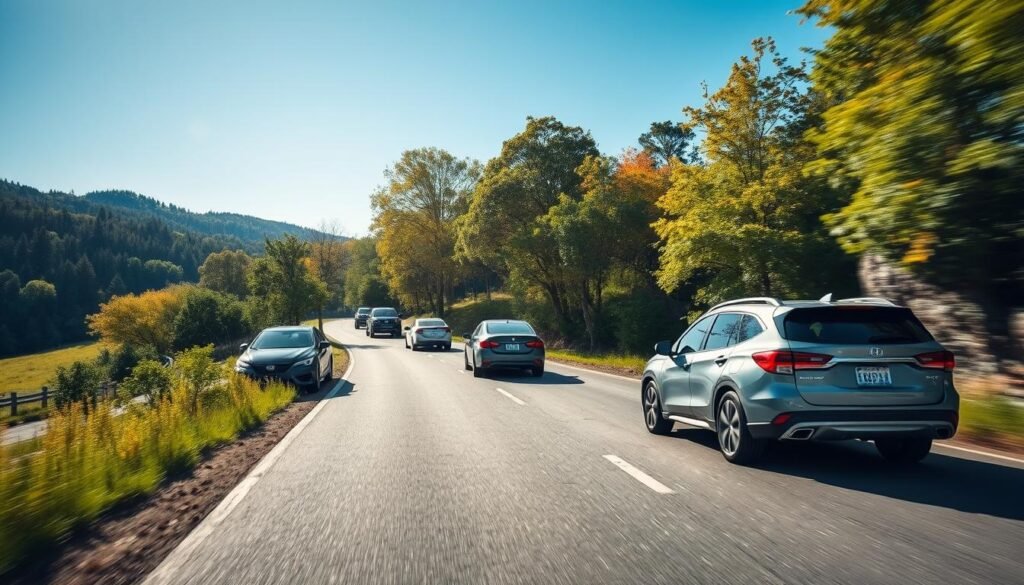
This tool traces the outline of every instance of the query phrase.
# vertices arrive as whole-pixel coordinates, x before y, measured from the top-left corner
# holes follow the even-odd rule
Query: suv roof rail
[[[896,303],[889,299],[881,297],[854,297],[852,298],[839,299],[839,300],[833,302],[840,303],[876,303],[896,306]]]
[[[774,306],[781,306],[782,304],[779,300],[773,297],[749,297],[722,302],[712,307],[710,310],[715,310],[722,307],[735,305],[748,304],[762,304]]]

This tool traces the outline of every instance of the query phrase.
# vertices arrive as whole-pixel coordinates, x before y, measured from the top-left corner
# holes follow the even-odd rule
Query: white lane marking
[[[1016,458],[981,450],[972,449],[964,447],[940,443],[933,444],[937,447],[956,450],[978,455],[988,457],[1024,464],[1024,459]]]
[[[501,388],[496,388],[496,390],[514,402],[522,406],[524,406],[526,403],[517,397],[508,392]]]
[[[456,371],[461,374],[463,374],[465,373],[464,369],[457,369]]]
[[[661,494],[670,494],[675,492],[652,477],[615,455],[608,454],[603,457],[649,488],[654,491]]]
[[[338,384],[266,455],[257,464],[198,526],[181,541],[178,545],[143,581],[143,585],[160,585],[175,582],[175,575],[211,533],[216,530],[258,482],[271,468],[289,446],[315,418],[329,400],[334,397],[348,384],[355,360],[354,353],[345,348],[349,355],[349,365]]]

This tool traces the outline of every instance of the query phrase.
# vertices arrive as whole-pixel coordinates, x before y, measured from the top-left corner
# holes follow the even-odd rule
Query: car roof
[[[523,320],[511,319],[488,319],[481,322],[485,324],[492,323],[520,323],[530,325],[527,321]]]
[[[817,300],[803,299],[785,300],[769,297],[757,297],[738,299],[720,303],[711,308],[708,313],[741,308],[748,310],[767,309],[772,312],[780,308],[814,308],[859,305],[864,306],[887,307],[903,307],[888,299],[877,297],[857,297],[831,300],[831,295],[827,295],[821,299]]]

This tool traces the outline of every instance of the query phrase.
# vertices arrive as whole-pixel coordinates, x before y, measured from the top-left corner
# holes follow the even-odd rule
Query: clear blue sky
[[[784,53],[798,60],[800,47],[821,45],[828,33],[787,13],[801,1],[523,2],[192,2],[0,0],[0,177],[44,189],[84,192],[109,188],[129,189],[198,211],[236,211],[313,226],[323,217],[338,219],[351,235],[365,234],[370,220],[368,195],[403,149],[431,145],[484,161],[498,153],[503,140],[522,130],[527,115],[550,115],[590,130],[604,152],[614,154],[631,145],[653,120],[681,119],[681,106],[700,104],[700,81],[718,87],[754,36],[773,35]]]

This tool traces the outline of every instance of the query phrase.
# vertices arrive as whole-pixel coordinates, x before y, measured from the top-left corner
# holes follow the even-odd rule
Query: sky
[[[232,211],[314,227],[324,219],[338,221],[351,236],[367,234],[370,222],[369,194],[384,181],[382,172],[406,149],[433,145],[483,162],[499,153],[503,141],[524,129],[526,116],[554,115],[563,122],[590,130],[603,153],[615,154],[632,145],[654,120],[682,120],[681,107],[701,104],[701,81],[717,89],[755,36],[772,36],[790,59],[802,59],[801,47],[820,47],[829,33],[789,13],[800,0],[611,2],[502,1],[452,2],[322,1],[238,2],[177,0],[173,2],[0,0],[0,177],[41,189],[83,193],[103,189],[127,189],[197,211]]]

